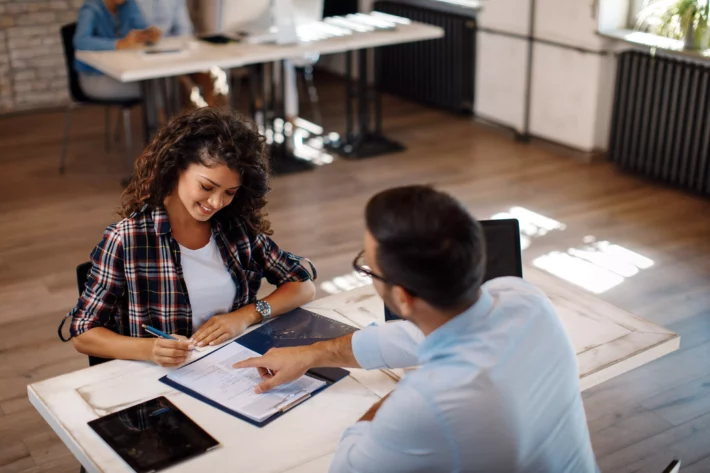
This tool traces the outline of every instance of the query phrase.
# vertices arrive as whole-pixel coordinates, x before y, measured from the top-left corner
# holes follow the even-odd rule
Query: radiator
[[[395,95],[417,102],[459,113],[469,114],[473,113],[474,97],[476,23],[473,14],[458,14],[440,10],[434,1],[430,7],[420,0],[416,6],[406,2],[378,1],[374,3],[373,10],[408,18],[412,20],[441,27],[445,30],[445,36],[440,39],[390,46],[376,49],[377,73],[376,81],[380,90]]]
[[[644,52],[630,51],[619,54],[609,151],[609,158],[623,169],[706,195],[710,195],[710,67],[673,58],[654,56]]]

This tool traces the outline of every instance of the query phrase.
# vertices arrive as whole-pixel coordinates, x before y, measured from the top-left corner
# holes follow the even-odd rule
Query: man
[[[165,37],[180,36],[188,36],[193,34],[193,26],[190,17],[187,5],[186,0],[137,0],[143,15],[150,23],[160,29]]]
[[[234,368],[257,367],[264,380],[257,388],[258,393],[297,378],[310,368],[328,366],[392,368],[420,365],[419,369],[408,373],[390,395],[373,406],[356,424],[345,431],[331,467],[331,472],[462,472],[589,473],[598,472],[591,446],[579,389],[576,356],[564,328],[547,298],[535,287],[518,278],[498,278],[481,286],[485,268],[485,247],[481,227],[454,198],[427,187],[413,186],[389,190],[375,196],[366,207],[365,266],[356,260],[356,268],[372,277],[375,288],[390,309],[406,320],[368,328],[347,336],[306,347],[273,349],[264,356],[237,363]]]
[[[160,29],[165,37],[186,36],[192,36],[194,31],[189,9],[186,0],[137,0],[143,15],[146,20]],[[214,106],[223,104],[225,98],[215,99],[216,81],[210,72],[199,72],[188,75],[179,76],[178,79],[186,94],[187,101],[191,101],[200,106],[208,105]],[[220,75],[224,75],[224,71],[220,71]],[[161,101],[159,93],[156,97]]]

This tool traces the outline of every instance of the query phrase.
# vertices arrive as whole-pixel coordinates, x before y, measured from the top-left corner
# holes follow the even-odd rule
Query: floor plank
[[[710,375],[708,375],[694,380],[664,392],[641,402],[641,405],[648,409],[653,411],[659,416],[676,426],[685,423],[698,417],[710,411]]]
[[[644,440],[654,433],[662,432],[674,426],[669,422],[651,410],[637,405],[619,407],[614,406],[602,415],[588,420],[589,428],[592,435],[593,446],[597,457],[604,457]]]
[[[674,458],[680,458],[685,465],[690,465],[705,459],[708,453],[708,438],[710,438],[710,413],[681,425],[664,431],[599,459],[599,465],[601,470],[606,473],[640,473],[660,471]]]

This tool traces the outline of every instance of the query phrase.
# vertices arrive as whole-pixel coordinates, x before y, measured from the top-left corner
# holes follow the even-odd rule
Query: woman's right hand
[[[161,338],[154,338],[151,355],[151,360],[157,364],[164,367],[175,367],[180,365],[186,361],[189,357],[193,348],[192,344],[188,342],[186,338],[178,335],[172,335],[180,340],[173,340]]]

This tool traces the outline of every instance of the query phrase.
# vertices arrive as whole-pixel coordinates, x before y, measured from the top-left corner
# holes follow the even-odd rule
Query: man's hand
[[[313,368],[313,351],[311,347],[307,346],[303,347],[281,348],[272,348],[265,355],[248,359],[233,365],[234,369],[257,368],[261,377],[264,381],[255,388],[255,393],[262,393],[270,390],[278,386],[295,380],[304,375],[308,369]]]
[[[376,414],[381,406],[391,393],[389,393],[384,397],[382,398],[370,407],[370,409],[358,420],[361,421],[371,422],[374,418]]]
[[[192,344],[187,341],[184,337],[177,335],[172,335],[180,340],[175,340],[160,338],[156,338],[153,343],[151,354],[151,360],[157,364],[164,367],[176,367],[183,363],[189,358],[192,348]]]
[[[202,347],[208,345],[217,345],[237,336],[245,331],[249,326],[258,321],[259,316],[251,304],[228,314],[214,316],[209,319],[195,332],[190,340],[198,347]]]
[[[141,47],[145,43],[144,38],[144,31],[138,30],[131,30],[124,38],[120,39],[116,43],[116,49],[133,49]]]

